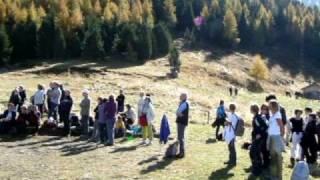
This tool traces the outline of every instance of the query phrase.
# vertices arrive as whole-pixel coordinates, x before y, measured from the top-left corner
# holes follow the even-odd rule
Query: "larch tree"
[[[263,58],[259,55],[256,55],[253,60],[252,65],[250,69],[250,75],[255,78],[256,81],[263,80],[267,80],[269,77],[269,69],[268,69],[266,61],[262,59]]]
[[[238,27],[236,18],[232,11],[229,9],[228,9],[224,17],[223,24],[224,33],[223,34],[224,40],[226,41],[226,45],[231,46],[237,44],[238,38]]]

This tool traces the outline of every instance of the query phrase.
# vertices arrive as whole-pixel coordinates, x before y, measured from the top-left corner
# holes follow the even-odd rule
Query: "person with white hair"
[[[178,109],[176,113],[177,119],[176,118],[177,128],[177,136],[180,148],[179,153],[177,156],[179,158],[184,158],[185,156],[185,130],[188,125],[189,121],[189,104],[187,100],[188,100],[188,94],[186,93],[181,93],[180,98],[180,103]]]
[[[91,98],[89,96],[89,91],[86,89],[82,91],[83,99],[80,104],[80,112],[81,118],[80,122],[81,122],[82,131],[81,133],[83,138],[87,138],[88,137],[89,129],[89,120],[91,108]]]

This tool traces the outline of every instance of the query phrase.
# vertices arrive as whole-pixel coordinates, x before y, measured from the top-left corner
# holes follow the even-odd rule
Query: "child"
[[[225,164],[227,164],[230,166],[236,166],[237,162],[236,150],[235,145],[235,140],[236,138],[235,131],[238,121],[238,117],[235,112],[236,110],[236,105],[231,103],[229,107],[230,113],[226,122],[225,123],[226,128],[225,126],[224,138],[228,145],[229,155],[229,161],[225,162]]]
[[[290,167],[293,168],[296,160],[300,160],[301,158],[301,149],[300,144],[303,133],[303,119],[301,116],[303,112],[302,110],[296,109],[294,113],[295,113],[295,117],[291,118],[290,121],[292,129],[291,128],[292,134],[292,141],[291,154],[290,163],[291,161]]]
[[[115,137],[117,138],[124,137],[125,135],[126,130],[124,122],[122,117],[120,116],[118,116],[118,117],[115,128]]]

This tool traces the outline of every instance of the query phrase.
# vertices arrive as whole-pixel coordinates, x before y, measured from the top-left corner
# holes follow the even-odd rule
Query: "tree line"
[[[316,57],[320,55],[320,12],[318,7],[308,7],[298,2],[291,0],[0,0],[0,64],[12,64],[22,62],[27,59],[46,59],[85,58],[94,58],[101,59],[107,55],[114,55],[118,54],[125,55],[130,60],[145,60],[165,55],[172,49],[172,39],[178,34],[184,34],[186,39],[190,39],[194,42],[203,42],[228,48],[232,47],[259,48],[278,45],[287,46],[293,49],[300,50],[303,55]],[[194,20],[199,16],[203,19],[203,23],[195,25]]]

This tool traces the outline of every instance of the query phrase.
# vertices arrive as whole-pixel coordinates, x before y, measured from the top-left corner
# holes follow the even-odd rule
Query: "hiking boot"
[[[181,159],[185,157],[185,154],[183,153],[178,153],[180,154],[176,155],[176,159],[177,158]]]

